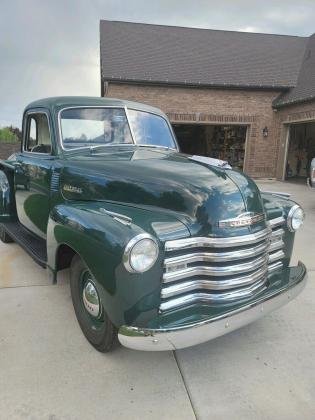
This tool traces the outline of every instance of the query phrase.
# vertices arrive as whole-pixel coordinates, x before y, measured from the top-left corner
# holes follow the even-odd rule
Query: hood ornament
[[[218,222],[219,227],[222,228],[240,227],[249,226],[260,222],[265,220],[265,214],[263,213],[245,212],[234,218],[222,220]]]
[[[204,156],[194,155],[193,155],[188,157],[191,161],[192,160],[209,165],[217,167],[223,169],[232,169],[232,168],[227,161],[222,160],[214,158]]]

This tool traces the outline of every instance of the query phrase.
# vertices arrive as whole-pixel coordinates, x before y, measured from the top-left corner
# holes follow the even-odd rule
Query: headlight
[[[303,223],[305,216],[303,209],[298,205],[294,205],[290,210],[288,214],[287,220],[287,224],[288,228],[291,232],[293,232],[299,229]]]
[[[158,254],[158,245],[154,238],[148,234],[140,234],[130,240],[125,249],[123,260],[124,264],[126,268],[129,272],[144,272],[151,268],[157,260]]]

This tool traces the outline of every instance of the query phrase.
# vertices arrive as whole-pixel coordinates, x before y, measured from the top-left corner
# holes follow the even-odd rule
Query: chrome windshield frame
[[[148,113],[149,114],[155,115],[165,120],[170,131],[172,139],[174,143],[174,147],[172,148],[170,147],[152,144],[137,144],[132,126],[131,125],[128,110],[129,109],[126,105],[117,105],[87,106],[82,105],[78,106],[72,106],[64,107],[58,110],[57,117],[59,141],[59,144],[63,152],[70,152],[80,150],[92,150],[98,147],[114,147],[129,146],[150,147],[171,150],[180,151],[173,131],[169,120],[162,115],[161,114],[135,108],[130,108],[131,110]],[[126,118],[131,135],[132,143],[120,143],[99,145],[94,145],[71,148],[65,148],[63,142],[62,130],[61,123],[61,113],[66,110],[73,109],[121,109],[125,111]]]

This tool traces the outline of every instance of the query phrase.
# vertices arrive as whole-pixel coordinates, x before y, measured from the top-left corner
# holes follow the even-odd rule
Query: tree
[[[22,139],[22,131],[17,127],[13,127],[12,124],[9,128],[10,130],[18,139],[20,142]]]

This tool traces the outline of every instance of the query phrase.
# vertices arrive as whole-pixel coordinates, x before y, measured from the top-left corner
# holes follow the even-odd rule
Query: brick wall
[[[0,159],[6,159],[12,154],[16,152],[20,151],[20,143],[16,143],[12,144],[8,143],[1,143],[0,141]]]
[[[169,115],[171,122],[178,122],[222,124],[245,124],[249,126],[246,149],[245,172],[254,177],[276,177],[277,155],[279,145],[279,139],[275,134],[275,113],[272,108],[272,100],[280,93],[275,91],[212,89],[131,85],[133,84],[120,84],[111,82],[108,87],[107,96],[138,101],[158,107]],[[262,137],[262,130],[266,125],[268,128],[269,134],[267,138]]]

